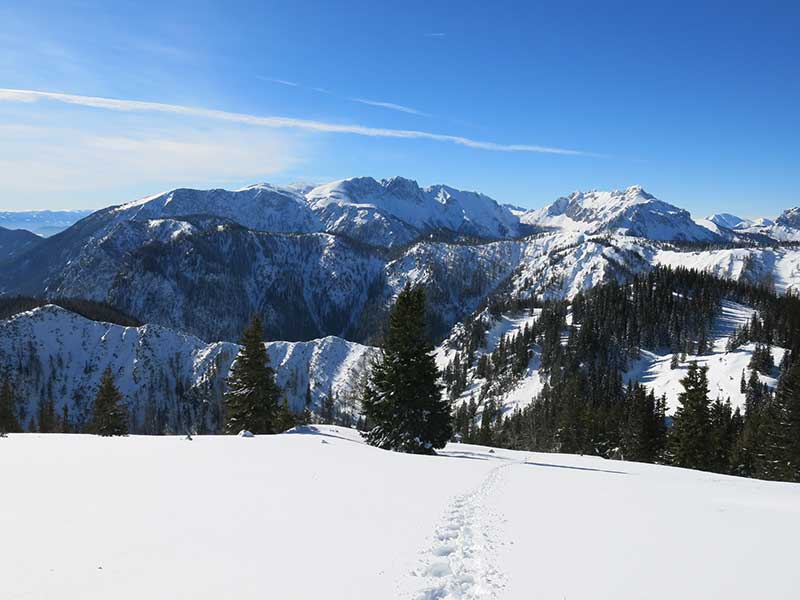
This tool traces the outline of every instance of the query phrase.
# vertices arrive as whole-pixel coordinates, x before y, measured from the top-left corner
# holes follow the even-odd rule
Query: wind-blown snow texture
[[[56,598],[90,600],[160,598],[291,598],[295,600],[462,599],[598,598],[620,600],[795,599],[800,583],[794,550],[800,531],[800,486],[590,457],[514,452],[450,443],[439,457],[405,455],[367,447],[351,429],[321,427],[294,433],[250,438],[227,436],[101,438],[82,435],[13,434],[0,440],[0,470],[4,478],[0,555],[4,598]]]

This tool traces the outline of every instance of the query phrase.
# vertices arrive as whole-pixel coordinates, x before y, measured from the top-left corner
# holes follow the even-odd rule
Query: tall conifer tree
[[[696,362],[691,361],[687,374],[681,381],[685,391],[679,394],[679,406],[674,416],[674,424],[672,434],[672,444],[673,462],[678,466],[699,469],[708,469],[711,465],[711,444],[710,403],[708,395],[707,367],[699,367]]]
[[[369,444],[386,449],[412,453],[434,454],[434,449],[443,447],[452,435],[449,403],[443,398],[432,345],[428,338],[425,319],[426,310],[424,288],[406,285],[399,295],[389,318],[388,330],[383,344],[381,357],[372,366],[371,376],[365,391],[363,406],[370,428],[365,437]]]
[[[21,428],[15,412],[15,405],[13,389],[11,381],[7,374],[5,375],[0,386],[0,433],[7,433],[20,432]]]
[[[279,408],[280,390],[275,382],[275,373],[271,367],[262,336],[262,324],[259,317],[255,316],[243,334],[240,351],[230,370],[227,382],[228,390],[225,395],[225,405],[227,415],[225,429],[227,433],[236,433],[245,430],[258,434],[276,433],[276,419]]]
[[[128,434],[128,419],[127,412],[122,402],[122,395],[116,385],[111,368],[107,367],[103,373],[93,407],[93,414],[91,426],[91,432],[103,436],[123,436]]]

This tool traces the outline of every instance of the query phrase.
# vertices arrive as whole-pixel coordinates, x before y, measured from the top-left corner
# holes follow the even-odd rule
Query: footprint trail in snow
[[[432,546],[422,554],[419,567],[413,572],[425,582],[413,596],[413,600],[482,600],[494,598],[505,585],[503,573],[495,565],[495,549],[499,542],[497,532],[500,517],[489,508],[489,498],[501,482],[504,472],[512,463],[506,463],[494,468],[475,490],[457,497],[452,502],[434,533]]]

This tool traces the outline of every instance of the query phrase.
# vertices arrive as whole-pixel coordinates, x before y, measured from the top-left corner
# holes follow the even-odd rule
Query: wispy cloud
[[[97,97],[29,90],[0,89],[0,102],[36,102],[42,100],[48,100],[69,104],[115,111],[134,112],[150,112],[180,115],[261,127],[291,129],[321,133],[331,133],[350,134],[371,137],[403,139],[421,139],[455,144],[476,149],[504,152],[523,152],[565,155],[591,155],[588,153],[576,150],[529,144],[505,144],[425,131],[371,127],[355,124],[342,124],[319,121],[276,116],[261,116],[195,107],[144,101]]]
[[[355,97],[351,97],[341,96],[324,88],[318,87],[310,87],[306,88],[300,84],[285,80],[261,76],[257,76],[257,79],[283,85],[307,89],[319,93],[353,102],[380,108],[387,109],[414,115],[427,117],[431,115],[420,110],[400,104],[386,101],[379,101]]]
[[[273,78],[261,76],[256,76],[256,78],[261,80],[286,86],[295,87],[302,87],[297,83],[282,79]]]
[[[367,105],[384,108],[406,113],[422,116],[429,116],[428,114],[413,108],[394,103],[357,98],[349,98],[351,101]]]
[[[425,33],[424,35],[425,37],[434,38],[438,38],[440,39],[446,37],[446,34],[442,32],[434,32],[430,33]]]

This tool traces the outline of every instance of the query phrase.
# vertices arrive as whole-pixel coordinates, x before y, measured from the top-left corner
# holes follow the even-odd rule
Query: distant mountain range
[[[37,211],[0,212],[0,227],[8,229],[23,229],[43,237],[51,236],[69,227],[92,212],[91,210],[65,210],[61,211],[45,210]]]
[[[59,234],[38,241],[21,234],[17,242],[0,242],[0,293],[48,297],[82,297],[111,304],[145,322],[172,327],[207,340],[235,340],[252,313],[262,314],[271,339],[306,340],[333,335],[360,342],[374,340],[389,302],[407,280],[428,284],[434,334],[441,337],[499,287],[547,297],[565,297],[609,279],[622,280],[657,263],[695,261],[682,243],[718,245],[695,260],[730,276],[770,279],[780,290],[796,287],[795,249],[752,247],[752,242],[793,240],[799,233],[797,209],[787,211],[774,222],[755,224],[724,214],[696,223],[686,211],[659,200],[638,186],[614,192],[577,192],[539,210],[522,211],[501,205],[487,196],[440,185],[423,188],[412,180],[395,177],[381,181],[363,176],[314,187],[282,187],[260,184],[235,191],[178,189],[92,213]]]
[[[800,288],[800,211],[791,208],[774,220],[747,220],[725,213],[694,221],[687,211],[661,201],[637,186],[616,192],[576,192],[536,211],[500,204],[487,196],[440,185],[423,188],[410,179],[353,178],[314,187],[260,184],[234,191],[179,189],[90,213],[50,238],[0,228],[0,295],[25,294],[41,298],[80,298],[107,303],[147,325],[138,328],[100,323],[48,305],[0,322],[0,361],[23,366],[20,385],[25,391],[27,416],[33,415],[35,399],[52,394],[73,411],[75,423],[86,418],[89,398],[104,367],[112,366],[126,394],[138,431],[177,431],[186,426],[214,430],[224,377],[237,349],[235,342],[253,314],[260,314],[271,342],[269,351],[291,407],[319,410],[323,399],[335,393],[340,403],[364,369],[373,343],[379,341],[389,305],[407,281],[426,285],[432,336],[451,349],[466,319],[478,318],[508,334],[533,318],[513,312],[497,314],[490,308],[497,298],[568,299],[603,282],[623,282],[658,265],[703,269],[723,278],[769,285],[779,294]],[[534,360],[505,406],[518,405],[542,386]],[[726,391],[731,384],[721,379],[711,383]],[[500,339],[488,340],[486,352]]]

